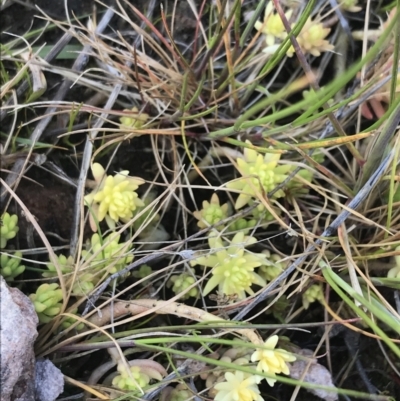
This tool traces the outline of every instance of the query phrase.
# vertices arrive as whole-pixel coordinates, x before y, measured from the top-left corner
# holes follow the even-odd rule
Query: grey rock
[[[307,383],[325,386],[331,389],[331,391],[321,389],[307,388],[305,389],[325,401],[338,401],[338,396],[337,389],[333,383],[332,377],[328,369],[321,365],[317,361],[313,356],[313,351],[306,349],[300,349],[295,351],[296,353],[305,357],[305,359],[297,359],[294,363],[290,364],[290,377],[298,380],[302,380]]]
[[[38,318],[33,305],[29,298],[18,289],[9,287],[6,283],[2,276],[0,276],[0,288],[1,318],[0,322],[1,340],[1,368],[0,373],[1,401],[30,401],[34,400],[35,359],[33,346],[38,333],[36,329],[38,322]]]
[[[38,359],[36,363],[35,391],[35,401],[53,401],[63,392],[64,386],[64,380],[63,375],[59,369],[50,361],[45,359]]]

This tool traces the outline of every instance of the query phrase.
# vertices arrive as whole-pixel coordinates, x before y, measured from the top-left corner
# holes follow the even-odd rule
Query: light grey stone
[[[1,345],[1,370],[0,375],[1,397],[1,401],[30,401],[34,400],[35,359],[33,346],[38,333],[36,329],[38,322],[38,318],[33,305],[29,298],[18,289],[9,287],[2,276],[0,276],[0,295],[1,313],[0,317]]]
[[[35,401],[53,401],[63,392],[64,388],[64,380],[63,375],[59,369],[49,360],[45,359],[38,359],[36,362],[35,391]]]

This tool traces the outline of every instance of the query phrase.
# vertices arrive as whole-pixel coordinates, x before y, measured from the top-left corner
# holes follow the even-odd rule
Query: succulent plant
[[[72,295],[77,296],[81,296],[89,294],[92,291],[99,280],[98,275],[88,272],[84,272],[84,273],[79,275],[73,285],[72,291]]]
[[[18,232],[19,230],[17,223],[18,225],[18,216],[14,214],[15,215],[11,215],[8,213],[6,213],[1,216],[0,224],[0,248],[5,248],[7,244],[7,241],[14,238]]]
[[[267,263],[259,267],[258,272],[260,276],[264,278],[267,282],[272,281],[282,273],[286,267],[286,263],[281,262],[281,257],[276,254],[272,254],[268,251],[263,251],[264,254],[267,255]]]
[[[207,227],[227,218],[229,214],[229,205],[226,203],[221,206],[218,195],[214,193],[211,198],[210,202],[206,201],[203,201],[201,210],[193,212],[194,217],[198,220],[197,226],[202,229]]]
[[[225,372],[225,381],[217,383],[214,387],[216,394],[213,401],[226,401],[230,400],[241,401],[264,401],[260,394],[260,391],[258,385],[262,379],[262,376],[253,375],[239,371]]]
[[[39,286],[35,294],[31,294],[29,297],[33,303],[38,316],[41,323],[47,323],[50,321],[61,312],[62,305],[63,295],[62,291],[57,283],[52,283],[50,284],[46,283]]]
[[[131,275],[136,278],[141,279],[145,278],[149,276],[153,273],[151,266],[145,264],[141,266],[140,267],[139,269],[132,272]]]
[[[86,205],[90,207],[90,224],[93,231],[97,231],[96,218],[99,223],[105,219],[109,227],[114,230],[117,221],[127,222],[132,219],[134,211],[140,206],[144,206],[144,204],[139,198],[137,193],[135,192],[139,185],[144,183],[143,179],[128,176],[129,171],[121,171],[114,176],[106,175],[103,167],[98,163],[94,163],[91,168],[96,184],[96,188],[84,198]]]
[[[318,301],[323,301],[324,297],[321,284],[313,284],[303,293],[302,297],[303,307],[307,310],[311,303]]]
[[[168,399],[170,401],[186,401],[192,399],[193,395],[193,394],[188,388],[188,387],[183,384],[178,384],[170,393]]]
[[[212,268],[212,276],[208,281],[203,291],[204,296],[208,294],[217,286],[220,294],[230,295],[237,294],[239,299],[245,299],[247,293],[252,295],[254,293],[251,287],[254,283],[260,286],[266,285],[265,280],[258,274],[254,272],[255,268],[260,266],[266,263],[266,255],[262,254],[256,254],[248,251],[244,248],[257,242],[254,237],[246,236],[243,232],[239,232],[234,237],[229,245],[225,245],[219,237],[212,236],[208,239],[210,250],[208,255],[196,258],[191,261],[192,267],[197,264]]]
[[[72,256],[66,257],[65,255],[61,254],[57,256],[58,263],[60,267],[63,274],[71,273],[73,271],[74,265],[74,260]],[[42,273],[42,276],[47,278],[52,277],[57,277],[57,271],[55,265],[51,262],[50,262],[46,264],[48,271]]]
[[[267,194],[286,179],[291,168],[291,165],[278,165],[280,158],[280,154],[276,153],[267,153],[263,155],[250,148],[245,148],[243,157],[237,159],[238,169],[242,177],[235,180],[231,181],[226,184],[227,188],[236,190],[240,192],[235,204],[235,208],[239,209],[250,203],[252,200],[256,199],[263,194]],[[282,197],[286,194],[280,189],[274,194],[274,198]],[[250,141],[245,142],[251,145]]]
[[[120,362],[118,364],[117,369],[120,374],[115,377],[112,382],[112,385],[122,390],[130,390],[128,391],[140,390],[149,384],[151,379],[161,381],[166,372],[162,365],[152,360],[138,360],[130,361],[129,372],[126,365],[127,364]]]
[[[13,256],[3,253],[0,256],[0,274],[7,280],[13,279],[24,272],[25,266],[20,264],[22,257],[22,252],[15,252]]]
[[[66,329],[70,327],[72,325],[76,323],[76,321],[78,320],[68,316],[63,321],[61,325],[62,329]],[[79,331],[84,329],[85,325],[85,324],[81,322],[75,328],[75,330]],[[75,314],[77,315],[78,310],[77,308],[70,311],[68,312],[71,314]]]
[[[91,260],[90,265],[94,271],[99,271],[106,268],[111,275],[119,271],[131,263],[134,257],[132,253],[128,253],[132,246],[125,243],[119,243],[120,235],[111,234],[103,238],[98,234],[96,233],[92,235],[90,244],[87,250],[82,251],[82,255],[83,261]],[[104,244],[106,244],[104,248],[101,250]]]
[[[176,295],[184,291],[189,287],[193,285],[197,281],[193,274],[187,273],[186,272],[181,274],[171,276],[168,282],[168,286],[171,287],[172,285],[172,290]],[[191,297],[197,297],[199,293],[198,288],[195,286],[188,291],[180,297],[181,300],[185,300]]]

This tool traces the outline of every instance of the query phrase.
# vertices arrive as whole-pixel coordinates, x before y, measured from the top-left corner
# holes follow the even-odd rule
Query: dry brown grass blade
[[[57,111],[57,106],[52,106],[46,110],[45,117],[41,120],[32,133],[30,138],[31,144],[27,159],[24,161],[17,161],[12,168],[12,173],[9,174],[6,179],[8,186],[15,188],[18,184],[22,176],[22,172],[25,171],[28,161],[36,143],[39,140],[52,118],[52,114]],[[84,67],[88,60],[89,47],[85,47],[80,54],[71,69],[78,71]],[[94,33],[96,35],[103,31],[107,26],[113,14],[113,9],[108,9]],[[70,87],[71,83],[70,81],[64,81],[53,100],[56,104],[64,98]],[[0,203],[4,203],[6,199],[6,193],[2,193],[0,196]]]

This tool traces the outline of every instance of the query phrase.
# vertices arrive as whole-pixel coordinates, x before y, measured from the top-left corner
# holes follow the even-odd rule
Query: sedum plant
[[[330,32],[330,28],[325,28],[322,22],[314,21],[311,17],[308,18],[301,31],[297,37],[297,41],[301,49],[304,54],[310,54],[316,57],[320,56],[322,52],[331,51],[335,48],[326,39]],[[266,7],[263,22],[257,21],[254,26],[255,28],[266,36],[266,42],[267,46],[263,50],[264,53],[273,54],[281,42],[287,37],[287,33],[280,16],[274,12],[274,6],[272,1],[269,1]],[[292,16],[293,10],[291,9],[284,13],[286,18],[289,21]],[[291,45],[287,52],[287,56],[292,57],[294,53],[294,49]],[[356,9],[349,4],[349,9],[355,10]],[[291,28],[295,27],[295,23],[291,24]]]
[[[144,206],[144,204],[140,199],[135,191],[138,187],[144,183],[143,179],[136,177],[128,177],[129,171],[122,171],[113,176],[106,174],[104,168],[98,163],[94,163],[91,168],[95,180],[96,186],[92,192],[84,197],[85,204],[90,207],[90,214],[89,218],[91,227],[93,231],[97,231],[97,223],[105,220],[110,229],[115,229],[116,223],[120,221],[126,223],[132,218],[137,207]]]
[[[257,221],[256,219],[236,218],[232,223],[228,225],[227,232],[233,232],[233,233],[241,231],[242,232],[246,235],[248,235],[251,229],[252,229],[257,225]]]
[[[208,281],[203,291],[203,295],[207,295],[217,286],[220,294],[229,295],[237,294],[239,299],[245,299],[247,294],[253,295],[254,293],[251,287],[254,284],[261,286],[267,285],[265,280],[253,270],[257,267],[267,264],[267,255],[252,253],[246,250],[245,247],[257,243],[256,238],[249,236],[245,236],[244,232],[240,232],[235,235],[230,244],[225,245],[220,237],[210,236],[208,240],[210,249],[209,255],[198,257],[191,261],[191,265],[201,265],[212,268],[212,276]]]
[[[237,159],[237,167],[242,177],[227,183],[227,188],[237,190],[241,192],[236,201],[235,208],[239,209],[245,206],[253,199],[257,199],[261,194],[268,193],[287,178],[288,174],[292,167],[289,165],[278,165],[281,154],[269,153],[263,155],[252,149],[246,148],[245,147],[243,157]],[[284,190],[280,189],[274,194],[274,198],[279,198],[285,195]],[[250,141],[245,142],[251,145]]]
[[[186,272],[181,274],[171,276],[169,280],[167,286],[172,287],[172,291],[176,294],[178,294],[184,291],[191,286],[196,282],[196,278],[194,277],[194,273],[191,274]],[[180,297],[180,300],[185,300],[191,297],[197,297],[199,293],[198,287],[193,287],[188,291]]]
[[[103,238],[98,234],[96,233],[92,235],[89,249],[82,251],[83,262],[90,259],[90,267],[95,271],[99,271],[103,269],[107,269],[109,274],[113,274],[121,270],[132,261],[134,257],[132,253],[128,253],[132,246],[123,242],[119,244],[120,235],[111,234]]]
[[[281,262],[281,257],[277,254],[271,254],[268,250],[263,252],[267,257],[267,264],[260,266],[258,273],[268,282],[273,280],[277,277],[284,271],[286,267],[286,263]]]
[[[7,241],[14,238],[18,232],[19,230],[17,223],[18,225],[18,216],[14,214],[15,215],[10,215],[9,213],[5,213],[1,216],[0,237],[0,248],[5,248],[7,244]]]
[[[88,268],[78,274],[76,281],[74,283],[72,293],[75,296],[80,296],[88,294],[92,291],[99,280],[99,275],[104,269],[109,274],[113,274],[125,268],[134,258],[133,254],[129,252],[132,246],[125,243],[119,243],[120,235],[110,234],[103,239],[99,234],[95,233],[92,237],[87,249],[82,251],[82,263],[88,262]]]
[[[153,272],[152,267],[146,264],[142,264],[139,269],[131,273],[132,277],[139,278],[137,279],[142,279],[147,277],[151,275]]]
[[[274,221],[275,221],[275,217],[273,216],[269,210],[267,210],[263,204],[258,204],[251,212],[252,215],[254,219],[256,219],[259,223],[261,225],[264,223],[268,223]],[[276,215],[280,215],[280,209],[275,207],[276,208],[273,208]],[[248,202],[249,206],[253,206],[255,203],[255,201],[251,200]]]
[[[113,386],[122,390],[134,391],[141,390],[149,384],[152,379],[159,381],[161,381],[166,374],[165,369],[158,363],[152,360],[136,360],[128,362],[134,366],[129,366],[129,372],[127,364],[120,361],[118,362],[117,369],[119,373],[112,381]]]
[[[201,210],[193,212],[194,217],[198,220],[197,226],[201,229],[203,229],[219,222],[220,221],[225,219],[229,216],[230,212],[228,202],[220,206],[220,201],[218,195],[214,193],[209,201],[203,201]]]
[[[22,253],[20,252],[15,252],[13,256],[3,253],[0,256],[0,274],[4,277],[6,281],[12,280],[16,277],[24,272],[26,266],[19,264],[21,263]]]
[[[48,323],[56,316],[60,313],[62,307],[62,303],[63,297],[62,291],[57,283],[50,284],[46,283],[39,286],[35,294],[31,294],[29,297],[33,303],[39,319],[40,323]]]
[[[65,317],[61,325],[61,328],[65,330],[72,326],[72,325],[76,323],[77,319],[75,319],[72,317],[66,316],[68,317]],[[81,322],[76,327],[75,325],[75,330],[80,331],[84,329],[85,328],[85,324]],[[68,312],[71,314],[78,315],[78,309],[76,308]]]
[[[126,368],[123,364],[118,364],[118,371],[120,374],[115,377],[112,382],[113,386],[122,390],[129,390],[127,391],[139,390],[147,386],[150,382],[150,377],[146,374],[142,372],[139,366],[133,366],[129,368],[129,373]]]
[[[61,254],[57,256],[57,259],[60,267],[63,274],[67,274],[72,272],[74,268],[74,260],[72,256],[70,256],[66,257],[65,255]],[[57,271],[55,265],[51,262],[46,264],[48,271],[42,273],[42,276],[46,278],[55,277],[57,277]]]
[[[189,390],[187,386],[181,383],[180,383],[173,389],[171,391],[168,396],[168,401],[186,401],[192,399],[193,395],[193,393]]]
[[[73,285],[72,291],[72,295],[77,296],[77,297],[89,294],[92,291],[99,280],[98,276],[89,272],[83,272],[85,273],[79,275]]]
[[[323,301],[324,297],[322,287],[320,284],[313,284],[303,293],[302,297],[302,301],[304,309],[308,309],[311,303],[318,301]]]

